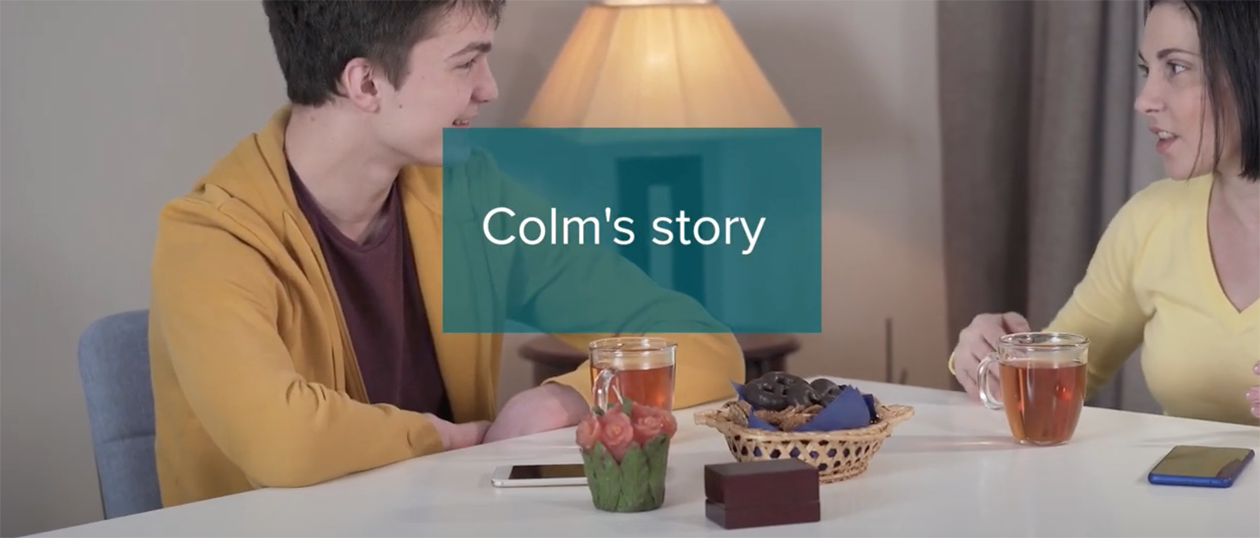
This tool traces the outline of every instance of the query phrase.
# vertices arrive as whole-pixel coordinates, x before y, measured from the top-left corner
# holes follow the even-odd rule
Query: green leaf
[[[660,506],[664,503],[666,472],[668,464],[669,444],[669,438],[663,433],[653,438],[644,446],[649,472],[648,480],[650,487],[650,495],[655,506]]]
[[[619,464],[601,442],[597,442],[590,451],[582,451],[584,469],[593,503],[597,509],[612,512],[639,512],[657,509],[663,505],[669,439],[662,433],[642,447],[636,444],[629,445]]]
[[[632,411],[632,400],[628,398],[623,400],[622,405],[624,414],[631,417]]]
[[[592,477],[588,479],[596,507],[603,510],[613,511],[618,505],[621,494],[622,473],[616,461],[599,441],[592,450]]]
[[[598,443],[590,450],[581,450],[584,468],[584,472],[593,501],[597,506],[599,502],[598,497],[600,493],[597,487],[595,459],[593,455],[596,449],[602,448]]]
[[[617,507],[618,511],[625,512],[643,511],[651,508],[652,499],[650,491],[650,475],[647,457],[642,448],[635,444],[631,444],[622,457],[621,466],[621,496]]]

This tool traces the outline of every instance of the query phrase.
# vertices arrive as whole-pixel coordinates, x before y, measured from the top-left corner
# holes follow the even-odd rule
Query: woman
[[[1138,192],[1116,215],[1101,238],[1085,276],[1047,329],[1082,334],[1090,339],[1087,393],[1092,396],[1142,343],[1142,366],[1149,389],[1168,415],[1260,426],[1260,240],[1260,39],[1260,2],[1155,0],[1148,3],[1145,30],[1139,56],[1139,68],[1146,80],[1134,106],[1147,120],[1168,177]],[[961,332],[949,368],[970,395],[976,396],[976,370],[1002,334],[1029,331],[1028,322],[1017,313],[979,315]]]

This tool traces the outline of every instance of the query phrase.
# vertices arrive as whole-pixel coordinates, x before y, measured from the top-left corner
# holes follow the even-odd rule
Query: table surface
[[[512,536],[763,536],[787,533],[794,537],[829,536],[1260,536],[1260,462],[1252,462],[1232,488],[1220,489],[1148,485],[1145,474],[1172,446],[1183,444],[1260,448],[1260,428],[1093,408],[1084,411],[1074,441],[1057,447],[1022,447],[1011,440],[1004,416],[967,400],[962,393],[872,382],[835,379],[839,384],[849,382],[885,402],[914,405],[916,416],[899,426],[875,456],[867,473],[846,481],[821,486],[822,521],[815,523],[725,531],[704,517],[703,465],[733,461],[720,433],[694,424],[693,411],[714,406],[678,410],[679,428],[671,448],[665,505],[657,511],[637,514],[612,514],[594,510],[586,487],[495,489],[488,480],[496,466],[525,463],[580,462],[571,428],[416,459],[304,489],[267,489],[49,532],[43,536]]]

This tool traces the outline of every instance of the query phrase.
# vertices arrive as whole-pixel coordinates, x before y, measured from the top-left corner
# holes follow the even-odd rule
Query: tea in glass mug
[[[637,403],[672,411],[674,388],[676,343],[661,338],[645,337],[614,337],[594,341],[589,345],[590,373],[596,406],[606,410],[610,403],[616,403],[629,399]]]
[[[994,410],[1004,410],[1012,434],[1020,443],[1043,446],[1063,444],[1073,438],[1084,404],[1086,393],[1088,352],[1089,340],[1084,336],[1066,333],[1031,332],[1005,335],[999,339],[997,352],[988,354],[980,363],[977,373],[978,392],[985,406]],[[996,366],[1003,397],[999,400],[989,391],[989,377]]]

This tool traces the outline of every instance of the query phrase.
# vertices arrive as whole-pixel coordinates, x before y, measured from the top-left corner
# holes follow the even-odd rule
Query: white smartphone
[[[570,486],[583,486],[587,484],[584,466],[579,464],[532,464],[501,466],[494,471],[491,480],[493,486],[499,488],[527,487]]]

